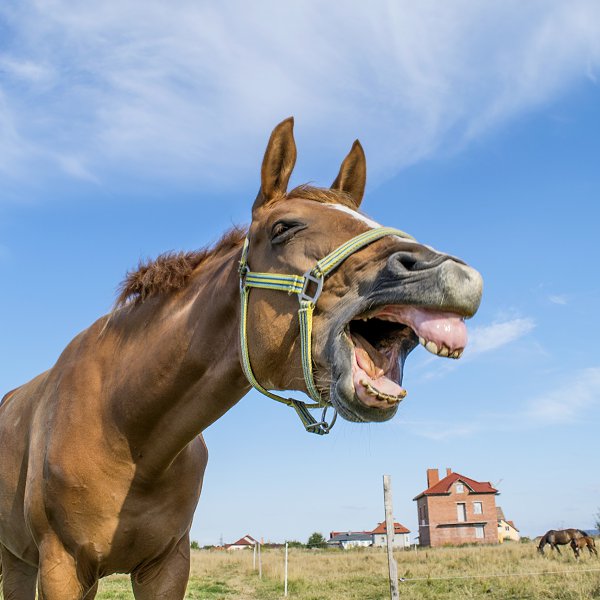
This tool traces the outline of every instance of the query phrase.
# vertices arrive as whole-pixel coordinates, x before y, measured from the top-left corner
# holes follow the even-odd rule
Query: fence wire
[[[421,581],[435,581],[461,579],[486,579],[491,578],[514,577],[539,576],[552,575],[564,575],[591,572],[600,572],[600,568],[588,568],[584,569],[577,569],[554,571],[515,573],[487,574],[488,575],[461,575],[433,577],[403,578],[399,578],[400,583],[405,583]]]

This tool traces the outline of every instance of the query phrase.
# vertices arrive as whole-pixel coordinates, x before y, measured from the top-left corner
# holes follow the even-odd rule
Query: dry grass
[[[568,600],[600,599],[600,560],[585,555],[577,562],[568,548],[563,549],[563,555],[539,556],[534,545],[530,543],[480,547],[424,549],[396,553],[399,576],[407,580],[400,583],[400,599],[433,599],[456,600],[483,598],[491,600],[530,600],[545,599]],[[314,551],[291,549],[289,557],[289,598],[303,600],[384,600],[389,597],[386,554],[382,550],[368,549],[349,551]],[[253,567],[252,552],[193,551],[191,575],[186,598],[197,600],[274,600],[283,598],[283,550],[267,550],[262,552],[263,576],[261,581]],[[133,600],[129,578],[125,576],[114,576],[101,581],[98,600]]]
[[[533,544],[505,544],[501,546],[431,549],[396,553],[399,575],[408,580],[400,585],[400,598],[412,599],[441,598],[451,600],[478,598],[510,600],[541,599],[576,600],[600,598],[600,560],[586,556],[576,563],[569,549],[563,550],[563,556],[539,557]],[[390,597],[387,576],[387,558],[383,551],[371,549],[348,551],[312,551],[291,549],[289,559],[289,598],[305,600],[382,600]],[[192,569],[187,598],[209,600],[275,600],[283,597],[283,550],[267,550],[262,552],[264,577],[260,580],[252,568],[252,552],[246,551],[229,553],[220,551],[196,551],[192,553]],[[112,577],[102,582],[98,599],[133,599],[127,577]],[[533,577],[528,573],[545,573]]]

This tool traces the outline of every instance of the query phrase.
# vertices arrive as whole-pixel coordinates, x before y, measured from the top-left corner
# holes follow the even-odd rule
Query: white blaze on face
[[[367,225],[372,229],[382,227],[380,224],[364,215],[344,205],[338,204],[328,204],[327,206],[340,211],[346,213],[350,215],[357,220],[361,221]]]
[[[369,228],[374,229],[382,227],[382,225],[370,218],[363,214],[344,205],[338,204],[327,204],[326,206],[347,214],[351,216],[357,220],[369,226]],[[404,242],[419,243],[415,240],[408,238],[401,238],[398,236],[396,236]],[[434,251],[436,250],[428,246],[424,246]]]

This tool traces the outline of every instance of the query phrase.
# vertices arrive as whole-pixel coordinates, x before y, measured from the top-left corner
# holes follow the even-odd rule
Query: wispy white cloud
[[[531,332],[535,327],[535,323],[533,319],[529,318],[515,318],[515,319],[499,322],[495,322],[489,325],[480,326],[473,329],[469,335],[469,344],[465,352],[465,357],[474,357],[478,355],[498,349],[517,340]]]
[[[13,81],[28,84],[39,87],[46,87],[52,85],[55,81],[55,73],[52,67],[45,64],[27,59],[19,59],[4,55],[6,56],[0,56],[0,73],[4,74]]]
[[[409,426],[411,434],[435,441],[467,437],[485,432],[510,432],[530,430],[561,425],[566,426],[580,421],[600,405],[600,367],[590,367],[571,374],[565,382],[557,387],[541,392],[533,398],[518,403],[524,408],[507,412],[482,413],[472,416],[469,420],[445,421],[427,420],[398,422],[400,426]]]
[[[367,147],[372,175],[383,177],[448,147],[458,147],[514,116],[547,101],[577,80],[596,78],[600,61],[600,4],[592,0],[479,3],[475,0],[441,3],[435,1],[325,4],[312,0],[288,3],[230,1],[214,4],[185,0],[174,5],[155,0],[126,0],[76,4],[62,0],[0,6],[0,18],[11,32],[0,63],[0,172],[13,172],[14,166],[28,160],[66,171],[72,176],[92,179],[115,169],[139,170],[152,177],[190,177],[222,183],[254,175],[267,135],[275,121],[295,113],[302,125],[297,129],[303,151],[302,167],[319,177],[321,152],[343,153],[356,135]]]
[[[437,442],[457,438],[468,437],[482,430],[482,424],[475,422],[464,422],[450,423],[447,421],[435,421],[423,420],[419,421],[408,422],[404,421],[399,423],[401,427],[409,426],[411,434]]]
[[[575,421],[582,417],[591,406],[598,405],[600,397],[600,366],[581,370],[567,381],[555,389],[540,395],[529,402],[528,407],[521,417],[531,425],[541,425],[564,424]]]
[[[520,339],[530,333],[535,327],[535,321],[528,317],[520,317],[511,319],[499,320],[489,324],[469,329],[467,346],[463,355],[459,361],[443,360],[428,353],[421,355],[420,361],[413,367],[420,375],[423,380],[437,379],[453,371],[461,365],[486,353],[496,351]],[[431,368],[433,363],[436,368]]]
[[[555,294],[556,295],[551,295],[547,298],[551,303],[559,305],[566,305],[568,304],[568,300],[566,296],[565,295],[561,295]]]

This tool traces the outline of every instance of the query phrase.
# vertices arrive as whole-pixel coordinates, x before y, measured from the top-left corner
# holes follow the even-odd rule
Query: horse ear
[[[353,199],[355,207],[359,207],[363,197],[366,181],[366,160],[363,148],[359,141],[355,140],[350,151],[342,163],[339,173],[330,188],[345,192]]]
[[[294,118],[290,117],[277,125],[271,134],[265,153],[261,169],[261,187],[253,206],[253,210],[279,195],[284,195],[287,191],[288,183],[296,161],[296,147],[293,134]]]

